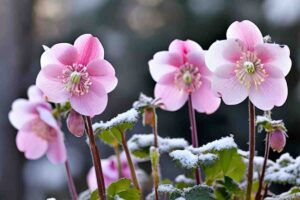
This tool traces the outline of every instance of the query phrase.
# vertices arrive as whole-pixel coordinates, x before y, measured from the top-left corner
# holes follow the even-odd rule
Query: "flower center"
[[[265,81],[265,79],[268,75],[266,71],[261,63],[261,60],[257,57],[255,53],[248,51],[247,52],[243,52],[242,56],[240,58],[236,63],[236,67],[234,73],[235,71],[236,76],[241,83],[242,84],[248,89],[250,89],[252,85],[253,86],[257,89],[260,84]]]
[[[81,64],[72,64],[74,65],[69,65],[65,67],[67,68],[63,70],[62,81],[65,86],[65,89],[73,95],[78,96],[86,94],[89,90],[90,87],[92,83],[91,79],[87,70],[86,66],[85,66]]]
[[[43,139],[47,141],[52,141],[56,138],[57,134],[55,129],[51,127],[47,124],[41,120],[39,119],[35,120],[34,120],[31,125],[32,129],[33,132],[38,136]]]
[[[182,90],[186,92],[193,92],[200,87],[201,83],[200,77],[201,77],[200,73],[198,68],[188,63],[181,66],[175,76],[175,83],[179,90]]]

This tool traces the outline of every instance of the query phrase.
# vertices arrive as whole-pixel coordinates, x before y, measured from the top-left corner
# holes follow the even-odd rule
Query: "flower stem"
[[[270,133],[267,133],[266,137],[265,146],[264,160],[261,174],[259,181],[259,185],[256,195],[255,199],[258,200],[262,199],[262,197],[263,197],[261,193],[263,188],[264,183],[264,179],[265,173],[266,168],[269,155],[270,143]]]
[[[247,182],[247,187],[246,196],[246,200],[250,200],[251,198],[252,187],[253,177],[253,163],[255,151],[255,106],[251,103],[250,99],[248,103],[249,121],[249,161],[248,165]]]
[[[122,176],[122,171],[121,160],[120,155],[119,144],[115,144],[114,146],[114,150],[116,155],[117,160],[118,174],[118,175],[119,180]]]
[[[155,195],[155,200],[159,200],[158,193],[158,188],[160,180],[160,172],[159,165],[159,161],[158,159],[157,163],[151,163],[152,165],[152,167],[153,183]],[[157,117],[156,110],[157,109],[153,108],[154,118],[153,117],[152,128],[154,136],[154,146],[157,151],[158,151],[158,139],[157,122]],[[158,158],[159,160],[159,157]]]
[[[101,200],[106,200],[105,185],[104,180],[101,163],[100,155],[97,148],[92,127],[92,122],[90,117],[88,116],[83,116],[85,124],[85,128],[87,135],[89,139],[90,150],[92,154],[93,162],[95,167],[97,183],[99,192],[99,196]]]
[[[73,178],[71,172],[68,160],[66,160],[65,164],[64,162],[66,171],[68,184],[69,189],[72,199],[73,200],[77,200],[78,198],[76,189]]]
[[[193,147],[197,148],[198,146],[197,128],[196,125],[195,112],[192,105],[192,100],[191,95],[189,95],[188,102],[189,116],[191,128],[192,142]],[[202,182],[201,177],[201,176],[199,168],[196,168],[195,170],[195,174],[196,184],[198,185]]]
[[[128,164],[131,172],[131,176],[133,183],[136,188],[137,189],[141,192],[142,192],[140,187],[139,184],[135,170],[135,168],[132,160],[131,155],[129,151],[125,137],[125,135],[123,131],[119,130],[121,134],[122,140],[122,145],[125,152]]]

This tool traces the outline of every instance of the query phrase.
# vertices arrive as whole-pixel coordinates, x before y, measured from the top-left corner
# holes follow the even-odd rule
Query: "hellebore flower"
[[[106,187],[112,183],[112,182],[117,181],[120,177],[119,177],[117,160],[116,156],[113,155],[106,159],[102,159],[101,162],[103,173],[104,178],[105,186]],[[121,177],[125,178],[131,178],[131,174],[129,166],[128,166],[126,158],[125,153],[121,153]],[[88,186],[91,191],[93,191],[98,188],[97,187],[97,183],[96,178],[95,169],[96,168],[92,167],[89,172],[87,176],[87,180]]]
[[[270,136],[270,146],[273,151],[277,151],[279,153],[282,151],[286,144],[286,132],[280,129],[276,129],[276,130],[268,134],[272,134]]]
[[[53,163],[61,163],[65,162],[67,157],[63,134],[60,129],[57,122],[51,113],[52,109],[50,104],[46,102],[43,98],[42,93],[36,86],[31,86],[28,91],[29,100],[25,99],[18,99],[14,101],[12,105],[12,109],[9,114],[9,119],[11,123],[18,131],[16,139],[17,148],[22,152],[24,152],[26,158],[34,160],[39,158],[46,154],[49,160]]]
[[[111,92],[116,86],[118,81],[115,75],[115,71],[111,64],[104,59],[104,50],[102,45],[98,39],[90,34],[84,34],[77,38],[74,44],[62,43],[57,44],[46,50],[41,57],[41,70],[38,75],[36,82],[36,85],[42,90],[49,101],[56,103],[63,103],[67,101],[70,101],[72,108],[77,112],[83,115],[92,116],[102,113],[106,108],[108,97],[107,93]]]
[[[170,45],[168,51],[161,51],[155,54],[152,60],[149,61],[149,67],[152,77],[157,83],[155,87],[155,97],[160,98],[165,110],[175,111],[181,108],[187,100],[189,95],[191,95],[193,108],[200,112],[210,114],[216,111],[220,104],[220,99],[212,92],[210,79],[212,74],[206,66],[204,58],[205,53],[198,43],[190,40],[183,41],[179,40],[174,40]]]
[[[79,137],[83,136],[85,127],[83,117],[78,113],[72,109],[71,110],[69,113],[66,121],[68,129],[74,136]]]
[[[264,43],[262,34],[256,25],[251,22],[246,20],[241,22],[235,22],[231,24],[227,31],[227,40],[216,41],[211,46],[206,54],[206,63],[209,69],[213,72],[214,76],[212,80],[212,89],[221,96],[225,104],[230,105],[239,104],[248,97],[253,104],[258,108],[262,110],[270,110],[275,106],[282,106],[285,102],[287,98],[288,90],[285,77],[289,72],[291,68],[290,49],[285,45],[281,45],[273,43]]]

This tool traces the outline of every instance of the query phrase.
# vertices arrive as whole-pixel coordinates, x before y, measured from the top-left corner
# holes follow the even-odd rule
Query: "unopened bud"
[[[154,108],[149,107],[145,107],[147,108],[144,108],[143,119],[143,125],[146,126],[146,125],[153,126],[153,125],[155,122],[155,115]]]
[[[73,110],[72,109],[69,113],[67,120],[67,126],[69,130],[74,136],[79,137],[83,136],[84,132],[84,123],[83,118],[80,114]]]
[[[276,130],[268,134],[272,134],[270,136],[270,145],[273,151],[277,151],[279,153],[282,151],[286,144],[286,135],[285,131],[284,131],[280,129],[276,129]]]

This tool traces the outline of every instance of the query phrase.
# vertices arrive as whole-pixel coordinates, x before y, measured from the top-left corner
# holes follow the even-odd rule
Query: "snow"
[[[174,200],[187,200],[183,197],[179,197]]]
[[[195,182],[195,180],[187,177],[185,175],[181,174],[182,175],[178,175],[175,179],[175,182],[179,183],[194,184]]]
[[[128,141],[128,147],[131,151],[135,151],[143,148],[153,146],[154,142],[154,135],[152,134],[134,134]],[[159,136],[158,135],[158,140],[159,152],[162,153],[168,152],[175,149],[183,149],[188,146],[188,142],[185,140],[181,138],[162,138]]]
[[[151,97],[149,97],[142,93],[140,93],[139,100],[134,102],[133,104],[133,108],[138,109],[142,107],[144,107],[148,105],[153,104],[151,103],[155,100]]]
[[[197,167],[198,165],[198,160],[199,162],[198,156],[194,155],[191,151],[187,150],[175,150],[169,154],[171,158],[176,159],[174,160],[179,161],[182,166],[183,167],[187,169],[193,169]]]
[[[224,137],[218,140],[216,140],[212,142],[206,144],[198,148],[194,148],[190,147],[190,149],[193,153],[197,154],[206,152],[215,151],[219,151],[227,149],[232,149],[237,148],[237,144],[234,141],[233,137],[229,136],[228,137]]]
[[[100,129],[101,130],[106,130],[118,125],[122,124],[123,123],[133,123],[137,122],[139,115],[138,111],[135,109],[133,108],[123,113],[119,114],[114,118],[109,121],[105,122],[101,121],[98,123],[94,123],[93,126],[93,130],[96,131]]]
[[[202,163],[210,164],[217,160],[218,158],[218,156],[214,154],[208,153],[204,154],[200,154],[198,157],[199,162]]]
[[[271,123],[271,120],[266,116],[261,116],[259,114],[256,118],[256,124],[267,123],[265,122]]]
[[[169,184],[161,184],[163,185],[159,185],[158,188],[158,192],[166,193],[170,193],[176,191],[177,190],[173,185]]]

